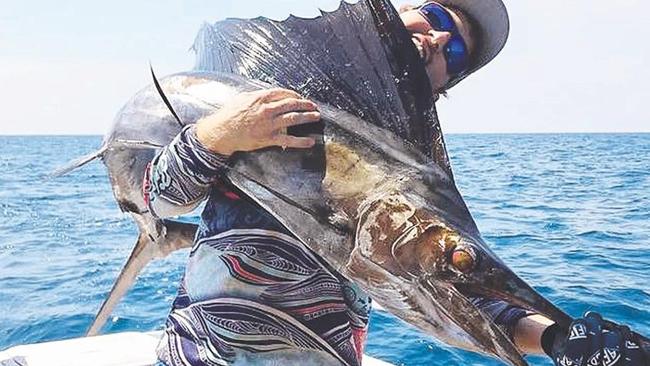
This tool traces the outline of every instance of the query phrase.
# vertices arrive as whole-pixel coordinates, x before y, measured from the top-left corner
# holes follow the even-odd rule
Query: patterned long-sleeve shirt
[[[227,159],[209,152],[196,139],[193,128],[186,128],[153,160],[145,182],[145,196],[153,213],[160,217],[179,215],[193,210],[207,197],[195,243],[192,249],[184,277],[166,324],[165,335],[158,351],[160,360],[169,365],[256,365],[285,364],[360,365],[370,309],[370,299],[352,283],[330,268],[326,262],[289,233],[275,218],[251,201],[227,189],[220,181]]]
[[[165,335],[158,348],[159,359],[169,366],[186,365],[361,365],[371,303],[369,297],[351,282],[335,271],[321,258],[288,232],[276,219],[254,202],[235,192],[221,181],[228,158],[209,152],[197,139],[193,127],[187,127],[153,160],[145,178],[145,197],[152,212],[159,217],[175,216],[191,211],[207,198],[198,231],[179,290],[166,324]],[[476,298],[475,302],[507,330],[527,312],[497,301]]]

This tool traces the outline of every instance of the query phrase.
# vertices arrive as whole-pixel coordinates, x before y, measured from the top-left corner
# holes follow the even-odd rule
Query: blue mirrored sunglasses
[[[425,18],[434,30],[447,32],[451,33],[451,37],[447,43],[444,50],[447,66],[447,72],[452,77],[461,75],[469,67],[469,52],[466,44],[459,32],[455,22],[449,12],[443,7],[436,3],[428,3],[421,6],[418,10]]]

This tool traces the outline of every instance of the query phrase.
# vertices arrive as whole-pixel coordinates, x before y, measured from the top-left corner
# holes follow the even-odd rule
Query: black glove
[[[603,319],[598,313],[588,312],[584,317],[574,320],[568,332],[555,325],[548,328],[542,338],[542,344],[545,351],[553,360],[556,366],[650,366],[650,361],[641,348],[636,334],[630,331],[628,327],[615,324],[609,322],[605,323]]]

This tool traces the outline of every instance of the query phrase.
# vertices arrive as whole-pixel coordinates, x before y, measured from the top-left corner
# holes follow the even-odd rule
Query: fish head
[[[497,357],[513,365],[527,364],[509,336],[485,313],[475,304],[477,298],[498,299],[542,314],[552,319],[561,319],[567,316],[528,285],[503,263],[487,246],[473,225],[468,226],[457,216],[463,209],[453,210],[453,200],[447,202],[447,210],[442,210],[434,203],[442,201],[439,188],[436,196],[424,201],[420,193],[395,190],[371,201],[360,213],[356,232],[355,247],[347,268],[355,278],[365,279],[363,286],[378,303],[397,316],[447,344]]]

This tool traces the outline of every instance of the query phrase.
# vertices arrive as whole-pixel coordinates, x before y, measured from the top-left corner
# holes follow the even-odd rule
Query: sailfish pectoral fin
[[[198,227],[197,225],[169,220],[164,220],[163,223],[165,235],[155,243],[147,233],[141,232],[135,245],[127,261],[115,282],[109,294],[102,304],[86,335],[91,336],[97,335],[118,303],[135,282],[136,278],[145,266],[154,259],[163,257],[177,250],[191,247]]]

